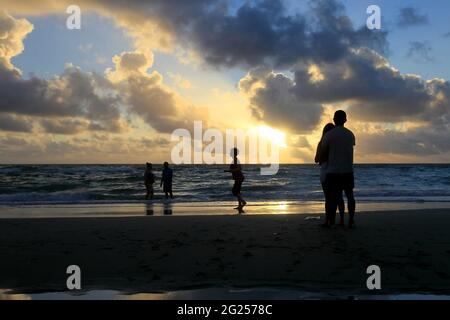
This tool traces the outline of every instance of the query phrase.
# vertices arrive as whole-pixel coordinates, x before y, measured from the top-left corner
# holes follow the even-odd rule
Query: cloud
[[[386,49],[385,32],[367,32],[367,28],[354,29],[348,17],[344,15],[344,8],[336,1],[331,0],[313,2],[309,12],[303,15],[299,14],[290,15],[286,10],[281,1],[269,1],[247,2],[240,7],[235,14],[230,14],[228,10],[215,8],[210,10],[205,7],[202,15],[187,22],[187,27],[181,30],[181,34],[185,33],[208,63],[217,66],[232,67],[236,66],[253,67],[264,65],[280,68],[289,66],[301,59],[314,59],[330,61],[334,61],[345,55],[349,47],[353,46],[364,45],[376,47],[380,50]]]
[[[236,8],[221,0],[171,1],[160,0],[124,2],[120,1],[80,0],[80,6],[113,18],[135,38],[135,50],[114,56],[115,67],[107,72],[105,77],[80,72],[77,82],[84,83],[76,92],[89,91],[89,83],[94,84],[88,99],[104,101],[105,110],[115,110],[119,104],[129,113],[138,116],[157,131],[168,133],[174,128],[188,126],[191,119],[205,119],[202,110],[189,105],[175,92],[164,84],[162,75],[151,69],[153,62],[152,50],[171,50],[175,55],[181,47],[185,52],[193,52],[205,63],[215,68],[240,68],[249,72],[238,84],[239,90],[249,99],[251,112],[256,120],[302,134],[316,130],[326,117],[324,107],[348,109],[350,123],[381,123],[391,128],[368,132],[362,130],[357,132],[376,144],[384,139],[400,140],[409,137],[412,144],[423,141],[430,144],[436,138],[435,127],[445,129],[449,124],[449,82],[442,79],[425,80],[416,75],[402,74],[383,57],[388,51],[387,33],[369,31],[365,26],[358,28],[353,25],[340,2],[332,0],[313,1],[305,13],[288,11],[281,1],[246,1]],[[16,92],[30,92],[35,99],[8,96],[9,91],[0,92],[0,97],[17,100],[19,106],[17,114],[42,116],[46,114],[62,118],[70,117],[103,123],[115,123],[98,118],[104,112],[96,112],[89,107],[77,108],[63,84],[72,82],[68,74],[51,80],[33,79],[24,80],[8,66],[0,79],[0,91],[4,81]],[[68,2],[47,0],[44,4],[33,4],[18,0],[4,5],[15,12],[32,14],[62,12]],[[428,17],[410,6],[400,10],[398,25],[404,27],[428,23]],[[24,99],[40,101],[44,97],[48,103],[41,106],[42,112],[25,106]],[[429,57],[429,48],[415,45],[411,55]],[[422,129],[400,131],[392,128],[410,121]],[[442,144],[427,151],[444,152],[447,145]],[[69,107],[66,102],[56,104],[58,97],[73,104]],[[409,152],[405,146],[397,152]],[[0,111],[13,112],[4,110],[0,99]]]
[[[155,136],[151,138],[144,137],[122,136],[112,136],[108,134],[101,134],[93,133],[87,138],[78,138],[78,136],[64,135],[54,139],[50,136],[44,135],[38,133],[32,136],[25,137],[21,134],[8,133],[8,135],[0,135],[0,163],[7,163],[49,163],[145,163],[146,161],[161,162],[166,159],[164,155],[169,151],[171,146],[169,141],[163,137]]]
[[[323,105],[328,104],[342,106],[347,108],[353,120],[375,122],[396,123],[406,121],[431,121],[449,113],[448,100],[450,94],[448,82],[439,80],[425,81],[418,76],[402,74],[391,66],[385,58],[368,49],[358,49],[335,63],[324,62],[320,63],[306,62],[302,64],[297,64],[293,74],[293,78],[283,74],[270,71],[250,73],[242,79],[239,86],[241,90],[249,96],[255,116],[259,119],[265,121],[274,126],[288,125],[292,132],[301,133],[311,131],[318,125],[323,114]]]
[[[292,136],[290,140],[291,140],[289,144],[290,146],[298,148],[307,149],[312,149],[312,147],[311,145],[305,136]]]
[[[178,1],[155,1],[145,6],[141,11],[160,28],[183,47],[195,50],[205,62],[213,66],[225,68],[234,67],[250,68],[249,72],[239,83],[239,90],[249,98],[253,115],[258,120],[299,133],[309,132],[319,125],[324,114],[323,110],[324,104],[346,106],[353,121],[379,122],[396,124],[408,121],[422,123],[425,127],[419,134],[424,134],[438,121],[446,123],[448,111],[448,82],[437,79],[426,81],[415,75],[403,74],[394,68],[382,55],[388,52],[387,32],[370,32],[365,27],[355,28],[345,13],[344,8],[338,1],[325,0],[312,2],[309,10],[305,14],[287,12],[281,1],[264,1],[246,2],[234,11],[220,1],[195,1],[188,8]],[[413,8],[403,8],[400,13],[400,25],[407,26],[427,23],[428,18]],[[291,73],[276,71],[278,69],[290,69]]]
[[[448,138],[450,134],[450,128],[446,127],[437,127],[433,128],[416,128],[402,132],[391,130],[384,130],[380,132],[368,134],[363,132],[359,136],[359,140],[365,142],[358,144],[358,151],[362,154],[366,153],[371,154],[400,154],[414,156],[430,156],[444,154],[450,152],[450,142]]]
[[[197,0],[193,1],[175,0],[170,1],[162,0],[125,2],[118,0],[103,1],[99,0],[80,0],[79,5],[85,10],[91,10],[113,18],[120,26],[124,27],[135,40],[136,48],[142,51],[151,50],[174,50],[178,47],[186,51],[195,50],[208,64],[220,67],[231,67],[235,66],[254,67],[268,63],[277,67],[285,67],[294,63],[301,57],[305,58],[314,57],[330,61],[335,60],[345,55],[348,47],[364,45],[382,51],[387,49],[386,32],[372,32],[365,27],[355,29],[344,11],[344,7],[336,0],[323,0],[311,2],[310,10],[304,14],[288,12],[281,0],[246,1],[233,11],[229,2],[221,0]],[[4,4],[12,11],[23,13],[47,13],[62,12],[69,1],[57,1],[47,0],[47,5],[35,5],[19,0],[13,3]]]
[[[188,105],[173,91],[163,84],[163,76],[156,71],[148,72],[153,63],[153,55],[137,51],[135,52],[125,52],[112,58],[116,68],[106,70],[106,76],[118,89],[121,93],[124,103],[128,106],[129,111],[139,116],[148,124],[157,131],[165,133],[169,133],[178,128],[191,128],[193,120],[207,120],[207,114],[205,110]]]
[[[1,65],[10,70],[14,68],[11,62],[11,58],[21,53],[24,49],[23,43],[23,39],[33,30],[33,25],[25,19],[16,19],[2,10],[0,10],[0,65]]]
[[[231,9],[228,2],[220,0],[199,0],[187,2],[180,0],[166,1],[162,0],[125,2],[117,0],[106,1],[94,0],[81,0],[80,5],[85,10],[92,10],[114,18],[119,25],[125,28],[135,39],[136,48],[141,51],[181,48],[185,51],[195,50],[208,64],[220,67],[257,67],[263,64],[269,64],[275,67],[287,67],[301,59],[314,58],[329,61],[336,60],[346,54],[348,48],[356,46],[367,46],[384,52],[387,48],[386,32],[372,32],[364,26],[358,29],[354,28],[350,20],[345,14],[344,7],[336,0],[323,0],[311,2],[310,10],[304,14],[288,12],[281,0],[246,1],[236,10]],[[8,3],[9,9],[20,13],[53,12],[63,7],[69,1],[47,1],[47,6],[33,5],[19,0],[14,3]],[[159,45],[152,46],[146,42],[156,38],[167,38],[158,40]]]
[[[39,141],[23,137],[23,135],[19,137],[15,135],[10,135],[5,136],[0,136],[0,162],[5,163],[15,163],[15,164],[24,162],[33,163],[33,159],[36,159],[40,156],[45,154],[45,151]]]
[[[31,122],[30,119],[9,114],[5,113],[0,113],[0,130],[4,131],[21,132],[28,132],[26,133],[32,132],[33,128],[32,120]]]
[[[29,131],[32,125],[29,120],[21,120],[20,116],[30,116],[51,118],[66,117],[73,117],[80,118],[90,122],[90,126],[84,127],[94,129],[98,127],[116,132],[122,131],[125,127],[118,108],[119,98],[109,92],[110,86],[107,80],[95,74],[82,72],[79,68],[72,65],[67,65],[64,73],[49,80],[34,77],[23,79],[20,71],[11,64],[11,59],[23,51],[23,42],[25,38],[34,27],[25,19],[16,19],[1,10],[0,15],[0,111],[3,115],[3,119],[11,119],[10,125],[3,124],[2,128],[15,129],[25,131]],[[67,120],[52,120],[43,120],[44,127],[51,131],[72,132],[77,130],[70,130],[71,126],[57,129],[56,123],[63,123],[68,124]]]
[[[412,7],[403,7],[405,8],[401,8],[398,17],[397,25],[404,28],[407,27],[413,26],[424,25],[428,24],[428,16],[425,14],[421,14],[416,8]]]
[[[7,113],[11,117],[15,115],[33,116],[46,133],[70,135],[88,131],[106,131],[116,133],[124,132],[129,127],[121,114],[136,114],[157,131],[169,133],[178,128],[188,126],[195,119],[205,119],[206,112],[185,103],[178,95],[163,84],[162,76],[157,71],[147,72],[153,64],[153,52],[139,50],[122,53],[113,57],[114,69],[106,69],[105,76],[84,72],[78,67],[68,64],[63,74],[48,80],[35,77],[23,79],[20,72],[9,63],[11,58],[22,51],[23,47],[22,43],[27,33],[16,31],[20,29],[14,26],[28,26],[27,20],[17,20],[8,15],[3,17],[18,36],[3,43],[2,51],[7,53],[0,67],[0,112]]]
[[[191,89],[192,87],[192,83],[187,79],[181,75],[180,74],[176,74],[169,72],[168,74],[170,78],[174,83],[177,87],[184,89]]]
[[[40,121],[40,125],[44,128],[45,132],[49,133],[58,134],[70,135],[80,133],[88,129],[89,124],[85,121],[73,119],[68,119],[44,119]]]
[[[106,128],[111,128],[115,131],[120,131],[125,128],[118,109],[119,97],[102,92],[106,92],[108,88],[103,86],[103,83],[99,82],[99,78],[89,73],[85,73],[73,66],[67,66],[63,74],[50,80],[33,77],[29,79],[22,79],[19,73],[15,70],[6,69],[5,66],[0,65],[0,111],[18,115],[24,115],[42,117],[80,117],[95,123],[102,124]]]
[[[409,44],[409,49],[407,55],[408,58],[412,58],[418,61],[422,61],[429,62],[434,60],[431,56],[432,48],[428,41],[411,41]]]
[[[299,99],[321,103],[342,103],[347,104],[354,115],[365,121],[379,121],[395,123],[422,114],[432,99],[429,93],[425,82],[417,76],[403,74],[389,65],[388,61],[371,50],[363,49],[357,49],[337,63],[321,63],[314,66],[319,71],[323,80],[315,81],[315,75],[311,71],[310,65],[299,66],[295,71],[295,92]]]
[[[242,92],[248,95],[250,99],[252,112],[255,118],[279,128],[285,128],[297,133],[304,133],[313,130],[319,121],[323,110],[321,104],[313,101],[303,101],[295,95],[295,85],[294,80],[280,73],[264,70],[253,70],[247,74],[247,76],[240,80],[239,87]]]
[[[119,82],[125,80],[134,76],[145,76],[146,72],[153,64],[153,54],[148,52],[143,53],[143,52],[136,51],[134,52],[124,52],[119,55],[115,55],[112,59],[115,66],[115,70],[109,69],[106,72],[107,78],[114,82]]]

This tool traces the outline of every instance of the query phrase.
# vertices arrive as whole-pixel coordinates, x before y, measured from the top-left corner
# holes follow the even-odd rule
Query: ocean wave
[[[12,204],[16,203],[20,204],[33,203],[50,203],[54,202],[63,203],[65,202],[70,203],[76,203],[84,201],[87,201],[91,199],[91,195],[86,192],[56,192],[52,193],[32,192],[28,192],[26,193],[0,194],[0,203],[7,204]]]
[[[142,165],[1,165],[0,170],[0,204],[75,203],[131,203],[143,201],[145,193]],[[357,165],[355,173],[356,181],[355,195],[359,201],[418,202],[450,201],[450,165]],[[278,174],[274,176],[259,176],[259,166],[244,166],[246,178],[242,188],[243,195],[251,201],[323,201],[323,194],[319,180],[319,170],[317,166],[309,165],[282,165]],[[223,166],[184,166],[174,166],[174,193],[177,201],[184,202],[219,201],[234,201],[231,191],[232,181],[229,174],[223,174]],[[163,198],[159,183],[160,166],[156,165],[154,172],[156,176],[155,193],[158,199]]]

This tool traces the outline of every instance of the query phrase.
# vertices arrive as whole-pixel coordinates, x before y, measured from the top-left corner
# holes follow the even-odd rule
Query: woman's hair
[[[323,132],[322,137],[328,132],[335,128],[335,125],[333,123],[329,123],[325,125],[323,129]]]

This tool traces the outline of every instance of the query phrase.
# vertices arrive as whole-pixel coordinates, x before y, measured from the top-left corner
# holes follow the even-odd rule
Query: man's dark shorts
[[[354,187],[354,174],[352,173],[328,173],[326,177],[325,186],[326,190],[352,190]]]
[[[232,190],[232,194],[235,196],[239,195],[241,193],[241,189],[243,181],[244,180],[235,180],[234,183]]]

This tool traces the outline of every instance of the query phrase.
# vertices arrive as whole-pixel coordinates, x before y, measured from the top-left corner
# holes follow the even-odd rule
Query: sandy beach
[[[70,265],[79,265],[82,271],[82,290],[111,289],[126,292],[159,292],[192,288],[219,287],[234,287],[245,288],[266,286],[295,288],[323,292],[336,289],[348,292],[372,293],[366,289],[366,267],[375,264],[382,269],[382,294],[421,292],[439,294],[450,294],[450,213],[448,209],[434,209],[368,213],[358,214],[356,230],[338,228],[329,230],[318,227],[322,222],[304,215],[178,216],[22,219],[0,219],[0,289],[19,292],[66,291],[66,268]]]

